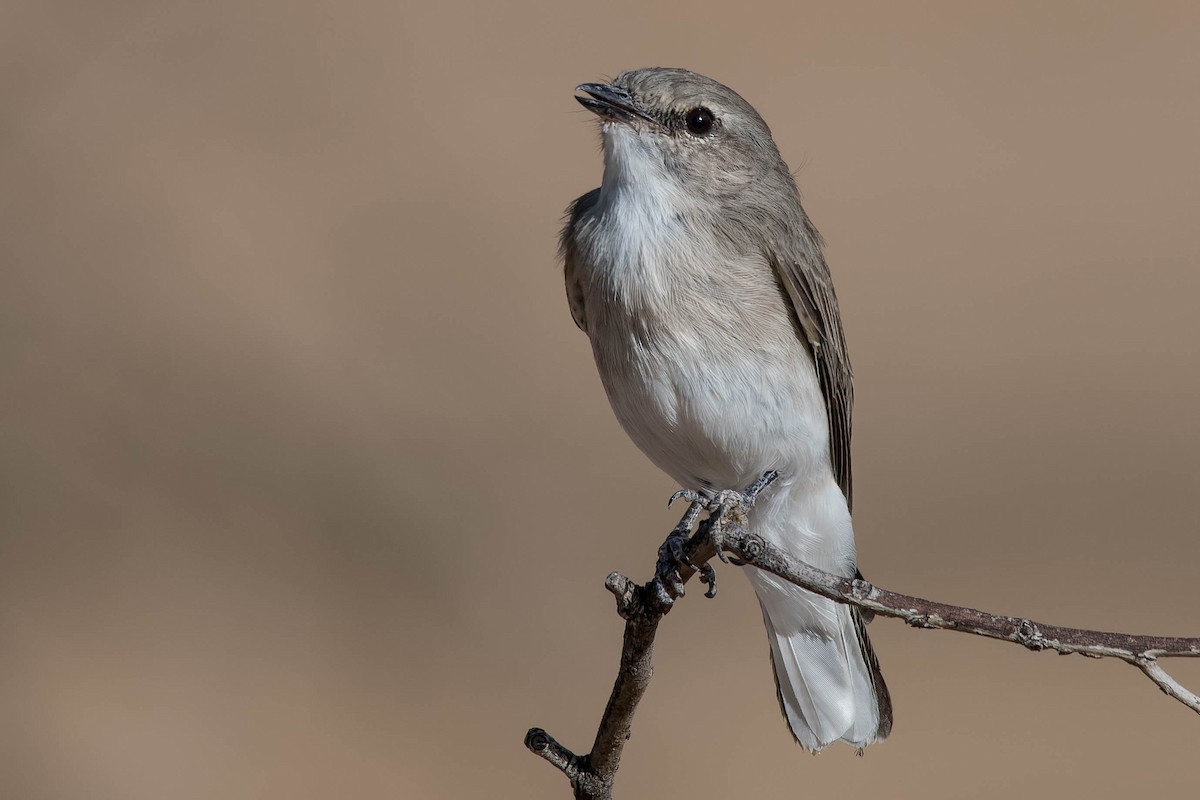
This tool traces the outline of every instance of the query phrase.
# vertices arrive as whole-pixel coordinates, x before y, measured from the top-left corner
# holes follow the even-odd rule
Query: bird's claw
[[[682,489],[676,492],[669,498],[668,507],[678,500],[683,499],[690,503],[693,507],[697,506],[714,514],[737,507],[747,510],[753,506],[759,496],[778,476],[777,470],[769,470],[743,490],[724,490],[717,492],[704,492],[692,489]],[[695,509],[689,508],[689,514]]]
[[[768,486],[778,478],[778,472],[770,469],[757,479],[744,490],[724,490],[706,498],[706,508],[710,515],[706,521],[716,554],[723,563],[743,566],[744,562],[726,557],[723,545],[722,527],[716,523],[731,512],[736,512],[744,524],[746,512],[753,507],[757,499]]]
[[[708,586],[704,596],[711,598],[716,594],[716,571],[708,562],[697,566],[686,557],[685,546],[701,511],[707,510],[710,518],[700,525],[707,527],[717,555],[723,563],[731,563],[722,546],[720,529],[714,522],[735,508],[743,512],[753,506],[758,496],[779,476],[773,469],[765,473],[743,491],[729,490],[713,493],[705,493],[690,489],[683,489],[673,494],[667,503],[669,508],[676,500],[685,499],[690,505],[681,520],[660,547],[655,571],[654,588],[657,598],[663,605],[671,606],[675,598],[684,596],[684,585],[679,571],[685,566],[697,572],[700,581]]]
[[[682,597],[685,592],[680,570],[685,566],[700,573],[702,581],[707,574],[702,567],[698,567],[686,556],[685,547],[691,536],[691,531],[704,507],[701,502],[703,496],[692,490],[682,490],[673,495],[667,506],[681,498],[687,499],[690,505],[678,523],[660,547],[656,565],[654,585],[657,598],[663,605],[670,606],[675,597]],[[710,592],[715,591],[715,580],[705,582],[710,584]]]
[[[690,504],[700,504],[703,509],[707,501],[707,496],[700,493],[699,491],[691,489],[682,489],[672,494],[668,501],[668,509],[677,501],[681,499],[685,500]]]
[[[690,527],[684,528],[681,523],[668,536],[659,549],[655,572],[654,586],[657,597],[663,605],[670,606],[676,597],[681,597],[685,594],[684,585],[679,571],[684,565],[694,570],[698,569],[685,555],[684,547],[690,537]]]
[[[760,494],[778,477],[778,471],[771,470],[766,472],[743,490],[724,490],[711,495],[707,500],[707,508],[712,516],[718,516],[735,508],[746,511],[752,508]]]

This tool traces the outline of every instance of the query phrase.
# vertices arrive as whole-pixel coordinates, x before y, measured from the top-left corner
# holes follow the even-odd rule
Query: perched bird
[[[794,179],[779,153],[767,124],[746,100],[719,82],[683,69],[647,68],[623,73],[609,84],[587,83],[577,87],[577,100],[600,118],[604,160],[602,185],[572,203],[561,239],[567,294],[573,320],[589,337],[598,371],[616,416],[637,447],[682,486],[709,495],[747,485],[769,470],[780,476],[748,513],[753,532],[817,568],[844,576],[856,575],[856,554],[851,517],[851,370],[836,299],[819,235],[803,209]],[[766,623],[779,701],[795,740],[815,753],[838,739],[860,748],[886,738],[891,728],[891,701],[858,610],[809,593],[764,571],[746,566]]]

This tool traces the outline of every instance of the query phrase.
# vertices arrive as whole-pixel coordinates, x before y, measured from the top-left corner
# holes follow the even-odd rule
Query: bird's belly
[[[701,328],[673,334],[660,328],[653,336],[638,335],[636,325],[593,338],[597,363],[614,412],[631,439],[654,463],[686,487],[722,489],[742,488],[769,469],[778,470],[786,484],[827,483],[830,474],[827,420],[823,397],[809,356],[798,339],[775,337],[766,345]]]

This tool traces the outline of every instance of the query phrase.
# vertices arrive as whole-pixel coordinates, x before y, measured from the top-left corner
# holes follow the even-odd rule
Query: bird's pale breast
[[[826,481],[829,473],[827,420],[821,391],[810,358],[795,329],[788,306],[769,265],[758,253],[739,253],[684,217],[662,214],[661,198],[647,198],[657,205],[640,209],[637,195],[627,193],[602,202],[578,225],[579,277],[587,308],[588,329],[598,369],[615,413],[632,440],[653,462],[685,486],[706,486],[721,489],[744,486],[768,469],[779,469],[791,483]]]

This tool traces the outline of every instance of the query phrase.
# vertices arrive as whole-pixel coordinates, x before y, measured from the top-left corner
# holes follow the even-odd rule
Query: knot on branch
[[[761,557],[766,549],[766,543],[762,538],[755,534],[748,533],[738,542],[741,553],[745,560],[752,561]]]
[[[562,745],[543,729],[534,726],[527,733],[525,739],[525,746],[532,752],[549,762],[561,771],[576,786],[587,777],[583,762],[587,759],[582,759]]]
[[[550,746],[552,739],[544,729],[533,727],[527,733],[524,744],[531,752],[540,753]]]
[[[628,578],[617,572],[613,572],[606,578],[605,588],[613,594],[616,600],[618,614],[624,619],[629,620],[636,614],[639,607],[637,592],[637,586]]]
[[[1027,619],[1021,619],[1014,634],[1014,640],[1031,650],[1038,651],[1045,649],[1047,645],[1040,630],[1036,624]]]

